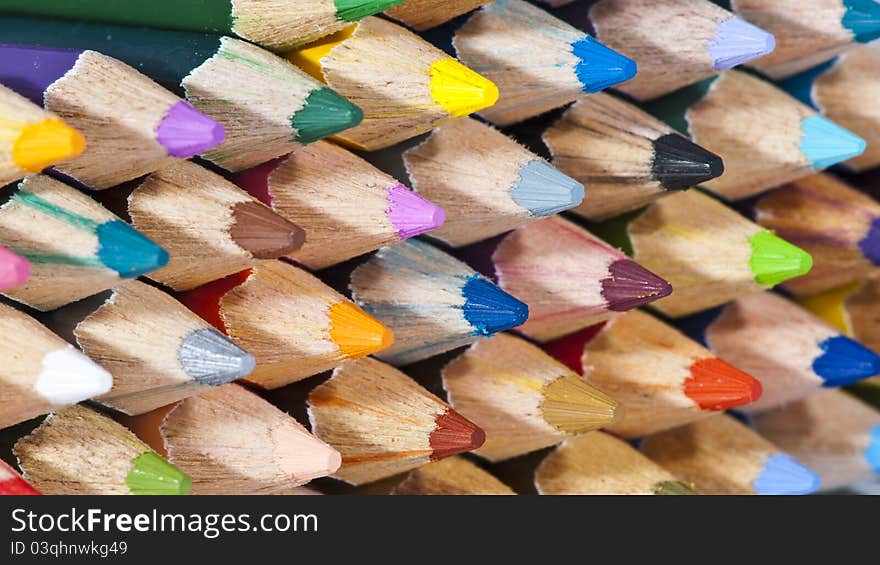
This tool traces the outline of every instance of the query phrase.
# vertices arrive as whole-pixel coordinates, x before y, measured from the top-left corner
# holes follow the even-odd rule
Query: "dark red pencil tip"
[[[609,267],[610,276],[602,280],[602,294],[606,301],[608,310],[621,312],[627,311],[670,295],[673,287],[669,283],[632,260],[626,259],[614,261]]]
[[[485,441],[485,433],[482,429],[453,410],[449,407],[445,412],[437,417],[435,421],[436,426],[429,439],[429,443],[433,451],[430,459],[437,460],[479,448]]]

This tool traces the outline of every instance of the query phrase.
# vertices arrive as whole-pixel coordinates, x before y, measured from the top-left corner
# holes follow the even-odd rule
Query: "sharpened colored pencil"
[[[761,291],[808,272],[813,264],[809,254],[745,218],[733,210],[697,190],[690,190],[660,199],[641,210],[591,227],[593,231],[610,243],[623,249],[637,262],[667,280],[674,289],[672,295],[652,305],[666,316],[680,317],[713,307],[745,295]]]
[[[18,459],[24,478],[43,494],[160,495],[189,495],[192,486],[190,477],[165,460],[122,425],[88,408],[81,406],[71,406],[48,416],[36,430],[16,443],[12,451]]]
[[[31,270],[30,264],[26,259],[0,245],[0,292],[17,287],[25,283],[30,276]]]
[[[595,39],[523,0],[495,0],[474,13],[454,34],[452,41],[457,55],[461,61],[497,84],[500,97],[495,105],[480,112],[481,116],[498,125],[509,125],[567,104],[583,93],[595,93],[633,78],[636,74],[636,62],[607,47]]]
[[[770,54],[749,64],[758,70],[776,80],[787,77],[819,64],[860,43],[866,43],[880,37],[880,5],[874,0],[728,0],[732,10],[744,19],[774,34],[776,38],[776,49]]]
[[[167,252],[84,194],[60,182],[43,175],[36,175],[23,180],[16,186],[6,187],[3,197],[7,200],[0,208],[0,243],[28,260],[31,265],[31,276],[23,285],[4,291],[6,296],[40,310],[51,310],[110,288],[125,279],[138,277],[165,265],[168,260]]]
[[[476,343],[442,369],[443,386],[451,406],[486,432],[486,442],[473,453],[494,462],[520,456],[558,443],[568,437],[612,425],[620,416],[617,400],[590,385],[579,376],[532,344],[511,335],[501,334]]]
[[[383,248],[352,272],[350,286],[353,300],[394,332],[395,342],[388,349],[374,353],[376,357],[394,365],[405,365],[470,343],[522,324],[528,316],[528,307],[461,262],[427,243],[412,240]]]
[[[312,390],[308,399],[309,416],[313,433],[342,454],[342,465],[333,477],[357,485],[375,481],[414,469],[434,461],[478,448],[485,440],[485,432],[407,376],[389,365],[367,358],[346,363],[335,369],[331,378]]]
[[[182,96],[195,108],[222,125],[226,134],[225,142],[201,156],[230,171],[243,170],[291,152],[302,146],[357,125],[363,117],[360,109],[277,55],[241,40],[217,35],[37,18],[0,16],[0,35],[3,41],[66,49],[93,49],[131,65],[160,84]]]
[[[306,235],[300,227],[276,213],[222,177],[194,163],[181,161],[153,173],[137,185],[127,198],[125,210],[135,228],[167,250],[170,255],[169,264],[149,274],[150,278],[178,291],[188,290],[235,273],[269,259],[276,259],[293,252],[303,245]]]
[[[727,494],[790,495],[811,494],[820,488],[820,477],[811,470],[732,417],[724,413],[646,438],[642,445],[642,452],[681,480],[693,485],[694,489],[702,494],[717,495]]]
[[[717,355],[759,379],[763,388],[763,393],[760,399],[739,409],[749,412],[759,412],[798,400],[816,392],[821,388],[845,386],[880,373],[880,356],[839,332],[795,303],[773,293],[765,292],[741,298],[720,308],[678,321],[679,326],[695,339],[702,341]]]
[[[189,158],[221,144],[226,136],[223,126],[203,114],[135,69],[115,59],[91,50],[61,50],[28,45],[0,45],[0,81],[61,118],[82,132],[85,139],[85,150],[81,156],[56,165],[55,169],[92,188],[105,189],[139,177],[165,166],[177,158]]]
[[[608,319],[616,312],[623,312],[668,296],[672,291],[670,284],[585,230],[560,217],[551,217],[522,227],[503,237],[491,253],[491,268],[500,288],[529,305],[529,319],[518,330],[533,339],[547,341]],[[471,250],[465,250],[464,255],[473,255],[479,250],[482,259],[485,254],[484,244],[478,244]]]
[[[76,157],[84,151],[85,143],[82,134],[51,113],[44,111],[41,105],[34,104],[15,92],[0,84],[0,186],[23,178],[30,174],[37,173],[50,166]],[[0,69],[0,83],[6,79]]]
[[[385,10],[385,15],[403,23],[414,30],[423,31],[439,25],[468,12],[494,0],[405,0],[396,6]]]
[[[175,0],[116,0],[109,3],[104,0],[76,0],[75,2],[0,0],[0,12],[49,18],[63,18],[126,25],[235,35],[275,51],[283,51],[335,32],[352,22],[399,4],[403,0],[205,0],[195,3],[181,3]]]
[[[876,479],[880,473],[880,412],[843,391],[829,390],[820,392],[797,402],[786,405],[775,410],[756,415],[751,419],[755,429],[763,436],[813,469],[821,479],[823,489],[831,489],[845,486],[849,483]]]
[[[4,461],[0,460],[0,496],[7,495],[17,496],[24,495],[38,495],[41,494],[37,491],[23,479],[17,471]]]
[[[0,304],[0,344],[3,357],[6,361],[0,375],[0,405],[4,406],[0,414],[0,428],[4,428],[70,404],[74,404],[107,392],[112,386],[112,377],[108,372],[32,318],[5,304]]]
[[[534,481],[538,493],[544,495],[686,495],[697,494],[690,486],[678,480],[670,473],[640,453],[627,443],[608,434],[599,431],[567,439],[546,456],[536,469]]]
[[[555,214],[578,205],[584,198],[584,186],[561,173],[541,158],[490,126],[468,117],[451,123],[440,125],[421,143],[404,151],[402,157],[412,186],[420,194],[441,206],[447,213],[446,222],[428,235],[454,246],[462,246],[500,234],[532,221]]]
[[[809,296],[860,280],[875,272],[880,264],[880,203],[854,188],[828,174],[817,174],[794,182],[763,195],[754,207],[754,215],[759,224],[808,252],[813,257],[813,267],[809,273],[782,283],[783,288],[798,296]]]
[[[254,367],[254,358],[166,293],[139,281],[126,281],[113,289],[109,297],[83,301],[52,312],[48,324],[54,329],[70,327],[77,343],[85,354],[113,374],[113,389],[94,400],[126,414],[140,414],[172,403],[205,390],[246,376]]]
[[[405,186],[347,150],[325,141],[319,141],[293,154],[235,175],[235,182],[282,216],[304,228],[308,236],[302,248],[287,255],[292,259],[312,269],[320,269],[434,229],[443,224],[445,217],[443,209],[413,192]]]
[[[181,301],[255,357],[257,365],[246,381],[264,388],[276,388],[336,367],[347,359],[354,359],[375,353],[390,346],[395,341],[391,330],[303,269],[278,261],[267,261],[250,269],[184,293],[180,297]]]
[[[516,495],[511,489],[492,475],[461,456],[453,456],[425,465],[410,472],[388,494],[397,495]]]
[[[589,383],[617,399],[622,405],[622,417],[604,428],[622,437],[635,438],[682,425],[727,409],[742,406],[760,399],[762,387],[759,381],[716,356],[669,325],[644,312],[633,310],[605,322],[602,326],[589,328],[547,344],[546,350],[577,373],[583,375]]]
[[[404,28],[376,17],[370,17],[331,36],[289,53],[288,59],[350,100],[363,110],[364,118],[361,124],[338,135],[337,139],[345,144],[368,151],[384,148],[428,131],[440,123],[465,116],[494,104],[498,97],[498,90],[494,84]]]
[[[866,150],[861,155],[845,161],[842,165],[857,172],[863,171],[880,165],[880,113],[876,101],[880,94],[880,45],[870,44],[855,48],[830,61],[791,77],[780,83],[780,87],[806,104],[816,109],[824,116],[866,140]]]
[[[562,19],[578,28],[595,34],[596,38],[612,49],[628,55],[638,63],[639,72],[632,80],[619,86],[619,90],[639,100],[648,100],[668,93],[731,68],[764,56],[773,51],[775,44],[773,35],[751,24],[707,0],[678,0],[674,2],[657,2],[653,0],[588,0],[570,5],[554,12]]]
[[[312,435],[294,419],[244,387],[234,384],[227,384],[190,397],[175,405],[126,420],[126,424],[140,437],[192,479],[192,493],[199,495],[248,495],[293,494],[297,488],[313,479],[326,476],[337,470],[340,464],[340,453]]]
[[[556,168],[587,186],[587,196],[574,212],[590,220],[601,220],[639,208],[672,191],[690,188],[721,175],[724,169],[721,158],[693,143],[663,123],[629,103],[605,93],[598,93],[580,99],[563,114],[543,135],[543,141],[549,149]]]
[[[880,277],[874,275],[866,280],[841,287],[800,300],[803,306],[845,335],[854,339],[875,352],[880,352],[880,293]]]
[[[670,125],[704,148],[719,155],[724,161],[725,175],[702,183],[704,187],[729,201],[745,198],[808,175],[862,154],[867,146],[863,139],[822,116],[769,82],[740,71],[730,70],[646,104],[645,109]],[[755,124],[761,124],[761,132],[755,131]]]

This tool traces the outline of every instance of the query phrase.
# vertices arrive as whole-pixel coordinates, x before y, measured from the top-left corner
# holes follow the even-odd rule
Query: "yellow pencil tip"
[[[324,37],[312,43],[289,52],[286,56],[289,61],[313,77],[322,82],[328,82],[324,76],[321,60],[327,55],[336,47],[353,35],[359,25],[353,24],[333,34]]]
[[[462,117],[494,105],[500,95],[495,84],[452,58],[446,58],[434,62],[431,66],[430,73],[431,78],[430,83],[432,99],[453,117]]]
[[[393,345],[394,339],[392,331],[377,320],[352,303],[346,302],[340,302],[330,306],[329,317],[331,322],[330,337],[337,346],[342,354],[349,358],[359,358],[385,349]]]
[[[37,173],[54,164],[79,156],[85,150],[85,140],[80,132],[72,128],[59,119],[55,118],[50,118],[28,125],[23,129],[12,147],[12,159],[20,169],[30,172]]]

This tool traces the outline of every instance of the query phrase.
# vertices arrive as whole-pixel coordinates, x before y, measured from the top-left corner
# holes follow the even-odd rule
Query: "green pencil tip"
[[[314,91],[308,96],[304,105],[291,119],[292,127],[297,131],[295,141],[304,144],[308,144],[356,126],[363,120],[363,113],[361,109],[344,98],[331,89],[324,87]]]
[[[654,490],[654,495],[693,495],[697,494],[693,489],[683,482],[677,481],[663,481],[656,484]]]
[[[395,6],[403,2],[403,0],[334,0],[337,20],[348,22],[356,22],[368,16],[378,13]]]
[[[780,238],[769,231],[761,231],[750,237],[749,242],[752,248],[752,254],[750,260],[750,267],[755,276],[755,281],[759,284],[772,287],[785,281],[805,274],[811,270],[813,261],[810,254],[796,246]]]
[[[154,452],[150,451],[143,453],[132,460],[132,467],[126,479],[126,483],[133,495],[184,495],[190,493],[192,485],[190,477]]]

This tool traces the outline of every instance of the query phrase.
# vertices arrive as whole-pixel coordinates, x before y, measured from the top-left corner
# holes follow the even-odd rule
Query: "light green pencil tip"
[[[337,21],[356,22],[368,16],[378,13],[402,3],[404,0],[334,0]]]
[[[750,260],[750,267],[755,277],[755,281],[759,284],[771,287],[793,278],[806,274],[812,267],[813,261],[810,254],[798,247],[786,241],[769,231],[761,231],[750,237],[749,242],[752,248],[752,254]]]
[[[132,467],[126,479],[126,483],[133,495],[184,495],[190,493],[192,486],[190,477],[154,452],[150,451],[143,453],[132,460]]]
[[[654,485],[654,495],[693,495],[697,494],[693,489],[683,482],[677,481],[662,481]]]

